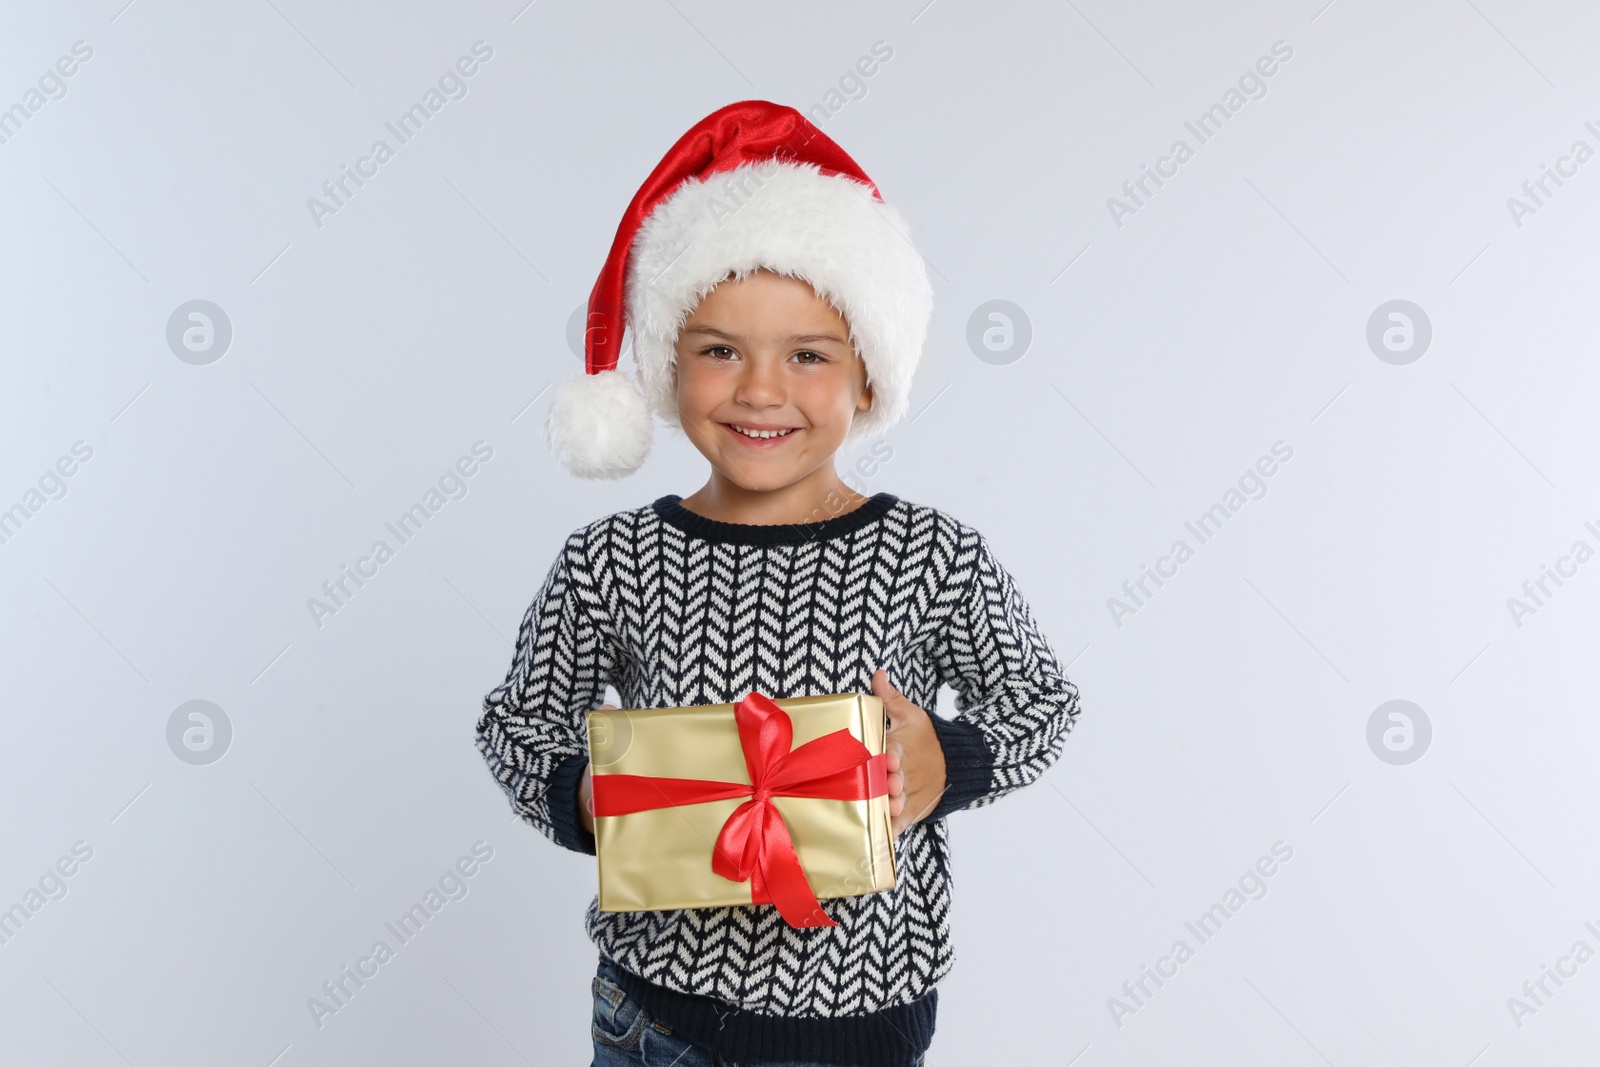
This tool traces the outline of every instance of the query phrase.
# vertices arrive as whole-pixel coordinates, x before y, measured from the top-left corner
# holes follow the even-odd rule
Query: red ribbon
[[[715,873],[736,882],[751,881],[752,903],[773,903],[792,927],[838,926],[823,911],[806,878],[787,827],[772,798],[776,796],[848,800],[867,799],[887,794],[885,755],[874,755],[845,728],[793,748],[793,725],[787,713],[767,696],[754,690],[734,705],[734,714],[751,784],[619,774],[595,774],[592,778],[594,815],[613,816],[745,796],[752,797],[727,817],[715,844],[711,866]]]

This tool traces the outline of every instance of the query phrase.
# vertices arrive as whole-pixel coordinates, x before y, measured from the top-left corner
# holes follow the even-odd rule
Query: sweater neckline
[[[692,536],[712,542],[742,544],[794,544],[835,539],[854,532],[882,518],[898,501],[898,496],[880,491],[854,510],[841,515],[808,523],[758,524],[735,523],[707,518],[689,510],[681,504],[682,497],[677,494],[663,495],[650,505],[662,521]]]

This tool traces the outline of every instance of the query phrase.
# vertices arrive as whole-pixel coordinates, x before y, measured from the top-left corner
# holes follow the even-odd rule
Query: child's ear
[[[870,381],[866,386],[858,399],[857,410],[863,412],[870,411],[874,398],[872,386]]]

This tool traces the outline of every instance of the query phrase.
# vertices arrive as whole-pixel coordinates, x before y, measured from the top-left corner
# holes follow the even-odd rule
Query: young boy
[[[570,534],[522,621],[511,671],[485,698],[476,743],[519,814],[559,845],[595,852],[584,713],[601,707],[609,684],[630,709],[734,702],[753,690],[779,698],[869,690],[883,699],[890,721],[887,767],[898,879],[894,889],[821,902],[835,926],[792,928],[771,904],[603,914],[591,901],[585,925],[600,954],[592,1026],[595,1064],[920,1066],[934,1030],[937,981],[951,969],[947,814],[983,805],[1035,780],[1058,756],[1079,700],[1013,581],[980,533],[937,510],[882,492],[864,497],[842,482],[832,460],[838,448],[901,418],[932,305],[929,284],[904,222],[848,156],[794,110],[751,100],[714,112],[675,144],[631,204],[590,302],[585,374],[564,384],[550,415],[551,443],[570,472],[585,477],[624,477],[649,451],[651,411],[680,428],[711,465],[709,481],[688,499],[674,495],[594,521]],[[645,397],[615,368],[626,314]],[[956,719],[931,714],[941,683],[956,690]]]

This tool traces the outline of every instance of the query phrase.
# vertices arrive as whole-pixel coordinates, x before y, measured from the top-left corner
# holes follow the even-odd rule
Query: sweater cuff
[[[567,757],[557,765],[550,777],[546,793],[547,807],[557,843],[572,850],[592,855],[596,854],[595,836],[583,828],[578,803],[581,780],[589,762],[587,756],[575,754]]]
[[[945,718],[931,711],[929,716],[944,754],[946,774],[946,789],[933,810],[925,817],[925,821],[937,820],[966,807],[989,792],[994,759],[980,729],[971,723]]]

